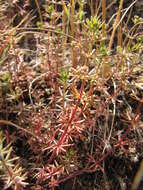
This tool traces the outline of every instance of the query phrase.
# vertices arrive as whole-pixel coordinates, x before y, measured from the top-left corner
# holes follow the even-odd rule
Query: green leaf
[[[8,82],[10,80],[10,76],[8,71],[6,71],[2,77],[2,81],[4,82]]]
[[[67,7],[64,1],[62,1],[63,6],[65,13],[67,16],[68,17],[69,17],[69,13],[68,6]]]

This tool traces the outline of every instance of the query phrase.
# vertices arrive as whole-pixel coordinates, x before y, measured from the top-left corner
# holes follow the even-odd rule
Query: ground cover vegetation
[[[46,0],[42,1],[34,0],[0,0],[0,189],[17,190],[87,190],[109,190],[113,189],[122,190],[140,188],[143,169],[143,75],[143,24],[142,11],[143,4],[141,0],[120,0],[116,1],[104,0],[60,0]]]

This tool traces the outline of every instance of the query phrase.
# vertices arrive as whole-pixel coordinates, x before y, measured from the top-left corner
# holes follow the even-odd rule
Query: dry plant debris
[[[99,1],[71,0],[73,1],[45,0],[41,1],[35,0],[24,1],[20,0],[12,0],[6,1],[0,0],[0,189],[17,190],[62,190],[84,190],[88,189],[93,190],[131,189],[135,190],[140,188],[142,182],[143,138],[143,34],[143,19],[137,8],[142,6],[142,2],[137,0],[129,1],[122,0],[118,1],[105,0]]]

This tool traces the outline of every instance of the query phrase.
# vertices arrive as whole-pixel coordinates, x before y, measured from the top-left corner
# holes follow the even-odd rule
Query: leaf
[[[69,11],[64,1],[62,0],[62,2],[65,13],[69,19]]]
[[[73,94],[75,99],[79,99],[80,98],[80,94],[77,89],[76,89],[74,85],[71,86],[72,92]]]
[[[8,82],[10,80],[10,76],[8,71],[6,71],[2,77],[2,81],[4,82]]]

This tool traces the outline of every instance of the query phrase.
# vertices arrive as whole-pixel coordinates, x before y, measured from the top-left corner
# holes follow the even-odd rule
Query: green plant
[[[102,25],[101,26],[101,21],[99,20],[97,16],[93,16],[95,17],[91,17],[89,21],[89,19],[86,20],[86,26],[95,36],[99,34],[100,30]]]

